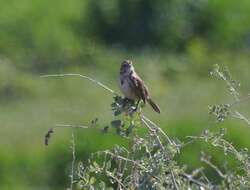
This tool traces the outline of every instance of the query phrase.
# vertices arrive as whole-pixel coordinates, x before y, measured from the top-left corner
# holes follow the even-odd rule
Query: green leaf
[[[89,184],[92,185],[95,183],[96,179],[93,177],[91,177],[89,181]]]
[[[111,167],[111,161],[110,160],[106,162],[106,168],[108,171]]]
[[[121,111],[119,110],[117,110],[114,112],[114,116],[117,116],[121,114]]]
[[[100,181],[99,186],[101,190],[105,190],[106,188],[106,184],[102,181]]]
[[[120,120],[113,120],[111,123],[112,126],[115,127],[120,127],[122,125],[122,121]]]

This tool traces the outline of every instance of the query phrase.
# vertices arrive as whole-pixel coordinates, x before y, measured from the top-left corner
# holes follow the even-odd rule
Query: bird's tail
[[[158,105],[155,103],[153,101],[150,97],[148,100],[147,98],[147,101],[151,106],[157,113],[160,113],[160,109]]]

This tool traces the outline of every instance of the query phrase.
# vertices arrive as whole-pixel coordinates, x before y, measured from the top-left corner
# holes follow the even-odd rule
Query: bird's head
[[[122,62],[121,65],[120,72],[121,74],[125,74],[126,75],[132,73],[130,72],[134,72],[134,69],[133,64],[131,60],[126,60]]]

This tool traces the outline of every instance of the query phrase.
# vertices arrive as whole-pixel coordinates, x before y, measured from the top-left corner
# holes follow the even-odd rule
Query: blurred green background
[[[39,78],[44,74],[67,73],[81,73],[92,77],[103,82],[118,92],[117,78],[120,62],[125,59],[132,59],[138,72],[147,83],[155,100],[161,106],[162,114],[157,116],[148,106],[144,109],[148,116],[158,123],[171,137],[186,140],[185,135],[199,135],[203,129],[217,130],[222,127],[227,128],[227,137],[239,148],[246,147],[250,148],[249,136],[250,130],[243,122],[230,119],[222,124],[216,123],[214,118],[208,115],[208,105],[231,102],[231,98],[227,93],[223,82],[211,79],[209,72],[213,64],[227,65],[235,77],[241,84],[241,96],[247,95],[250,91],[250,51],[250,0],[235,1],[231,0],[109,0],[52,0],[9,0],[0,2],[0,189],[44,189],[65,189],[69,183],[71,152],[70,148],[71,130],[58,128],[53,135],[49,147],[44,147],[44,136],[47,130],[58,123],[90,125],[92,119],[99,118],[97,127],[105,127],[113,118],[110,108],[112,97],[105,91],[82,79],[73,77],[57,78]],[[103,134],[96,128],[86,130],[78,130],[76,134],[77,144],[77,160],[86,162],[90,152],[111,147],[115,144],[127,144],[125,140],[113,134]],[[187,164],[190,169],[200,165],[199,153],[203,148],[210,150],[216,162],[224,161],[224,156],[202,144],[196,143],[188,146],[178,159],[180,163]],[[236,108],[250,118],[249,103],[244,102]]]

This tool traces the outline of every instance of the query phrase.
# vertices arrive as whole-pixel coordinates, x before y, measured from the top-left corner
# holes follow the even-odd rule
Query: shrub
[[[182,142],[170,137],[155,123],[143,114],[141,109],[143,105],[140,105],[139,110],[135,111],[134,105],[130,103],[125,104],[123,98],[118,95],[111,89],[99,82],[85,76],[78,75],[95,83],[112,93],[114,96],[114,101],[111,105],[115,118],[110,125],[103,128],[101,132],[106,133],[115,128],[116,133],[122,137],[127,139],[129,143],[128,148],[120,145],[115,145],[112,149],[93,153],[89,160],[87,165],[80,163],[75,171],[75,146],[74,135],[72,132],[72,168],[70,177],[71,181],[70,189],[117,189],[121,190],[128,189],[150,189],[154,190],[167,189],[209,189],[250,189],[250,156],[247,149],[238,150],[224,137],[226,130],[222,129],[217,132],[213,132],[207,129],[199,136],[189,136],[189,142]],[[237,167],[233,168],[222,168],[222,166],[216,166],[212,161],[210,156],[206,154],[205,149],[201,153],[201,161],[215,171],[220,179],[217,183],[209,178],[204,168],[197,168],[190,172],[176,161],[176,155],[195,141],[202,141],[216,148],[226,156],[230,155],[237,161]],[[222,122],[229,117],[237,118],[244,121],[250,126],[250,121],[239,112],[233,106],[249,98],[241,98],[238,90],[239,84],[233,80],[228,70],[215,65],[211,75],[225,82],[229,92],[233,98],[233,103],[210,106],[210,113],[213,114],[218,122]],[[51,136],[53,129],[48,131],[45,139],[46,145]],[[77,126],[65,125],[62,127],[83,128],[87,128],[84,126]],[[147,129],[142,133],[139,131],[143,128]],[[55,76],[66,76],[64,75],[52,75]],[[91,123],[95,125],[96,120]]]

